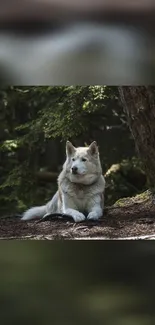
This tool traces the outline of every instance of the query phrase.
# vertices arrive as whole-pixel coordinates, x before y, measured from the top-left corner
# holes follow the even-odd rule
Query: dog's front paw
[[[73,218],[75,222],[81,222],[85,220],[85,218],[84,214],[81,213],[77,211],[75,211],[73,215]]]
[[[95,212],[90,212],[87,217],[87,219],[92,220],[97,220],[101,217]]]

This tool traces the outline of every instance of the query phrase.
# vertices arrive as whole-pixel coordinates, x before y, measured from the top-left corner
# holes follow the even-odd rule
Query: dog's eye
[[[82,157],[82,161],[84,162],[88,159],[83,158]]]
[[[72,158],[72,161],[75,161],[75,158]]]

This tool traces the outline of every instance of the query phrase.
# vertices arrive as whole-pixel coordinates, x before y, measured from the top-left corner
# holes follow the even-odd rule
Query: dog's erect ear
[[[69,140],[68,142],[67,140],[66,145],[66,152],[67,156],[69,156],[75,153],[76,149]]]
[[[90,145],[88,149],[88,152],[93,156],[94,156],[98,154],[98,147],[96,141],[93,141]]]

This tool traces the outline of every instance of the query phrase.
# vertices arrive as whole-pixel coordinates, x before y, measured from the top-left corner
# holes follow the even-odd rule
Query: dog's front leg
[[[102,217],[103,213],[103,205],[104,201],[103,200],[103,196],[98,195],[97,197],[93,198],[93,200],[90,200],[88,207],[88,214],[87,219],[92,220],[97,220]]]
[[[77,208],[77,207],[74,201],[74,198],[70,197],[69,195],[63,194],[62,199],[62,212],[69,215],[73,218],[75,222],[80,222],[84,220],[85,220],[85,218],[84,214],[78,211]]]

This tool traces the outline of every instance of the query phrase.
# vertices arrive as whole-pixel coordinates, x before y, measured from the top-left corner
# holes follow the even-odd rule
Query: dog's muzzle
[[[74,166],[73,168],[72,166],[72,174],[77,175],[78,173],[78,168]]]

